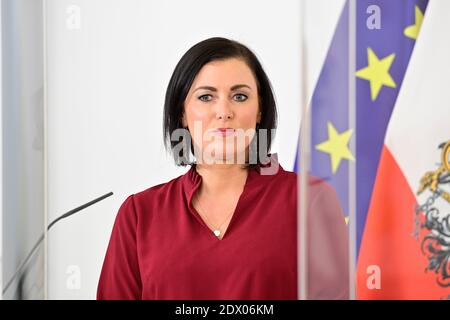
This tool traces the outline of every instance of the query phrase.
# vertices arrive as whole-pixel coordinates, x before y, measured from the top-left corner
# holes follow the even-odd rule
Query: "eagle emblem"
[[[419,232],[421,228],[426,231],[421,242],[421,247],[422,253],[428,258],[428,265],[424,272],[432,271],[437,275],[436,280],[439,285],[443,287],[450,287],[450,140],[440,144],[441,154],[440,165],[436,170],[427,172],[421,178],[417,195],[428,195],[425,202],[416,206],[415,211],[415,224],[416,228],[413,234],[419,241]],[[424,214],[421,217],[420,213]]]

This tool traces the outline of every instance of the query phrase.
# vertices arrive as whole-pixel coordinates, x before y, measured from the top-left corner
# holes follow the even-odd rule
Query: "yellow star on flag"
[[[331,159],[332,172],[335,173],[337,170],[342,159],[355,160],[353,156],[348,147],[349,141],[354,130],[350,129],[342,133],[338,133],[337,131],[331,122],[327,122],[328,134],[328,140],[316,145],[316,149],[329,154]]]
[[[367,49],[368,57],[368,66],[357,71],[356,74],[357,77],[370,81],[371,97],[373,102],[376,98],[383,85],[394,88],[396,88],[396,84],[390,75],[389,72],[390,67],[395,57],[394,53],[387,56],[380,60],[370,48]]]
[[[415,24],[409,26],[404,29],[404,34],[405,36],[415,40],[417,39],[422,23],[423,19],[423,14],[418,6],[416,4],[415,9]]]

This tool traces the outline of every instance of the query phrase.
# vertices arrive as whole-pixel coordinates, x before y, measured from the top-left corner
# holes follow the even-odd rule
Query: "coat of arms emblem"
[[[427,172],[422,176],[417,194],[426,196],[424,203],[417,205],[415,209],[415,223],[416,229],[413,234],[419,241],[419,233],[420,229],[427,231],[421,241],[421,247],[422,253],[428,258],[428,265],[424,271],[433,271],[437,276],[436,280],[439,285],[443,287],[450,287],[450,140],[439,145],[441,152],[440,164],[436,170]]]

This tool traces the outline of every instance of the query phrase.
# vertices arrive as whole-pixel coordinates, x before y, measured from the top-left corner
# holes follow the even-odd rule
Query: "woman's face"
[[[232,58],[227,60],[215,61],[205,64],[196,76],[185,100],[182,121],[183,127],[188,127],[194,144],[203,157],[202,161],[209,163],[220,163],[225,160],[229,163],[244,163],[247,156],[248,146],[254,135],[256,125],[261,119],[261,113],[259,109],[259,103],[256,80],[251,70],[243,60]],[[199,159],[199,154],[195,154],[196,158]]]

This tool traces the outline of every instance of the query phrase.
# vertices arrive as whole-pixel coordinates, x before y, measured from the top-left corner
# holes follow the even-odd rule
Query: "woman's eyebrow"
[[[234,91],[244,87],[250,89],[251,91],[251,87],[245,84],[236,84],[231,87],[231,91]],[[194,92],[198,90],[203,89],[215,92],[217,92],[217,89],[215,87],[209,86],[200,86],[195,89]]]
[[[251,87],[245,84],[238,84],[236,85],[235,85],[231,87],[231,91],[232,91],[245,87],[251,90]]]
[[[197,87],[194,91],[194,92],[201,89],[204,89],[216,92],[218,90],[214,87],[210,86],[199,86],[201,87]]]

